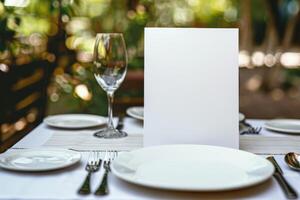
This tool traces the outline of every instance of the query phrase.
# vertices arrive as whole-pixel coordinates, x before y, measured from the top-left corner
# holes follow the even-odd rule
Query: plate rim
[[[138,115],[133,114],[131,111],[132,109],[137,108],[142,108],[144,111],[144,107],[142,106],[132,106],[134,107],[130,107],[126,109],[126,114],[129,115],[129,116],[139,120],[144,120],[144,116],[142,117]]]
[[[143,149],[154,148],[168,146],[199,146],[211,148],[211,147],[216,148],[235,150],[237,152],[243,152],[252,155],[256,156],[257,158],[265,160],[272,169],[272,173],[270,173],[261,179],[256,181],[249,182],[245,184],[245,183],[238,186],[231,186],[220,188],[195,188],[197,187],[191,188],[185,188],[170,186],[160,186],[153,183],[137,182],[131,179],[129,179],[125,177],[114,168],[114,162],[112,162],[111,168],[111,172],[118,178],[132,184],[136,185],[150,188],[166,190],[173,191],[177,191],[198,192],[212,192],[225,191],[229,191],[236,190],[253,186],[262,183],[271,178],[275,170],[274,166],[265,159],[257,155],[250,152],[244,151],[239,149],[235,149],[226,147],[209,145],[186,144],[185,144],[173,144],[169,145],[164,145],[152,146],[139,149],[130,152],[139,151]],[[123,152],[126,153],[130,153],[128,152]]]
[[[276,132],[285,133],[296,134],[296,135],[300,134],[300,130],[296,131],[298,130],[287,129],[283,128],[278,128],[271,125],[273,123],[280,122],[297,121],[297,124],[298,122],[300,126],[300,119],[271,119],[273,120],[269,120],[264,123],[264,127],[269,130],[275,131]]]
[[[62,114],[50,115],[44,118],[43,121],[45,124],[51,127],[57,128],[72,129],[90,128],[100,126],[105,125],[107,120],[106,119],[104,116],[97,115],[91,114],[79,114],[73,113],[75,114],[69,113],[71,114]],[[80,117],[80,116],[89,118],[93,118],[96,120],[93,120],[98,122],[97,124],[89,125],[74,126],[62,125],[58,125],[49,121],[55,118],[66,117]],[[101,119],[101,124],[100,122]]]
[[[239,114],[239,122],[240,122],[244,121],[246,117],[245,118],[245,114],[241,113],[240,111]]]
[[[0,168],[12,171],[27,172],[39,172],[52,171],[69,167],[81,161],[82,156],[80,152],[77,152],[73,150],[68,149],[56,148],[31,148],[29,149],[19,149],[15,151],[7,151],[1,154],[0,155]],[[70,162],[67,164],[59,165],[61,166],[50,167],[42,169],[36,169],[24,168],[12,167],[5,165],[4,166],[2,161],[10,156],[13,156],[20,153],[33,152],[39,152],[41,151],[46,151],[65,152],[72,154],[72,156],[76,156],[76,159],[71,162]]]

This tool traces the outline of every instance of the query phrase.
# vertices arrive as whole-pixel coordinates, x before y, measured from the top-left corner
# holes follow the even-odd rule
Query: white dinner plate
[[[144,107],[131,107],[127,109],[126,112],[128,115],[132,117],[140,120],[144,120]]]
[[[81,154],[78,152],[62,149],[26,149],[22,150],[10,151],[4,153],[0,155],[0,167],[10,170],[19,171],[29,171],[33,172],[38,171],[46,171],[59,169],[67,167],[79,162],[81,158]]]
[[[220,191],[238,189],[254,185],[262,182],[270,178],[274,171],[274,167],[269,161],[264,158],[251,153],[239,150],[221,147],[201,145],[164,145],[162,146],[148,147],[129,152],[121,153],[113,162],[111,166],[112,173],[121,179],[138,185],[155,188],[172,190],[187,191]]]
[[[267,128],[267,129],[279,132],[289,133],[296,134],[300,134],[300,120],[293,119],[274,119],[276,120],[271,120],[266,122],[265,124],[265,128]]]
[[[98,126],[106,124],[107,119],[101,116],[100,116],[88,114],[60,114],[62,115],[57,115],[49,116],[44,119],[44,122],[48,125],[57,128],[65,128],[72,129],[85,128],[89,128]]]

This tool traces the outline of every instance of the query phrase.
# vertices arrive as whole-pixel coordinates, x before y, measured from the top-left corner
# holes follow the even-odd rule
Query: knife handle
[[[276,173],[275,171],[274,176],[280,185],[285,194],[288,199],[297,199],[298,197],[297,193],[290,185],[283,176],[283,175],[277,172]]]

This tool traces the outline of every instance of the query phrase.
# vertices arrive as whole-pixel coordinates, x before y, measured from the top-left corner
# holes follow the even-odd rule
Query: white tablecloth
[[[111,145],[105,144],[106,140],[94,140],[93,133],[97,130],[63,130],[50,128],[44,124],[41,124],[23,139],[13,146],[13,148],[29,148],[45,146],[46,147],[54,147],[74,149],[79,151],[90,150],[102,150],[108,147],[113,148],[116,150],[129,150],[141,147],[143,138],[143,122],[130,118],[126,118],[124,122],[124,130],[129,133],[130,137],[123,139],[113,141]],[[263,128],[259,135],[246,135],[240,136],[240,149],[259,154],[284,154],[291,151],[295,151],[300,152],[300,137],[298,136],[282,134],[269,131]],[[248,120],[255,127],[263,127],[264,120]]]
[[[93,195],[85,196],[79,196],[76,192],[78,188],[81,184],[86,174],[84,167],[86,163],[87,152],[81,152],[83,156],[82,160],[79,164],[69,168],[51,172],[39,173],[29,173],[13,172],[0,169],[0,199],[131,199],[219,199],[286,199],[278,184],[273,178],[259,185],[245,189],[235,191],[208,193],[197,193],[175,192],[151,189],[133,185],[118,179],[111,173],[109,179],[110,195],[100,198]],[[22,148],[42,147],[55,133],[56,129],[51,129],[42,124],[14,146],[10,151],[22,151]],[[298,192],[300,195],[300,178],[298,173],[289,169],[284,163],[282,155],[275,155],[279,164],[285,172],[285,176]],[[125,130],[129,133],[142,134],[142,124],[138,121],[131,119],[125,119]],[[94,189],[101,180],[103,170],[99,172],[92,177],[92,185]],[[263,130],[261,135],[286,138],[284,135],[273,133]],[[251,121],[252,124],[258,125],[263,121]]]

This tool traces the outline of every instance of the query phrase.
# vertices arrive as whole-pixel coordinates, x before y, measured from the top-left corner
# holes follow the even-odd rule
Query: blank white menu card
[[[238,29],[206,28],[145,28],[145,64],[144,135],[144,146],[167,144],[197,144],[214,145],[237,148],[239,144],[238,117]]]

